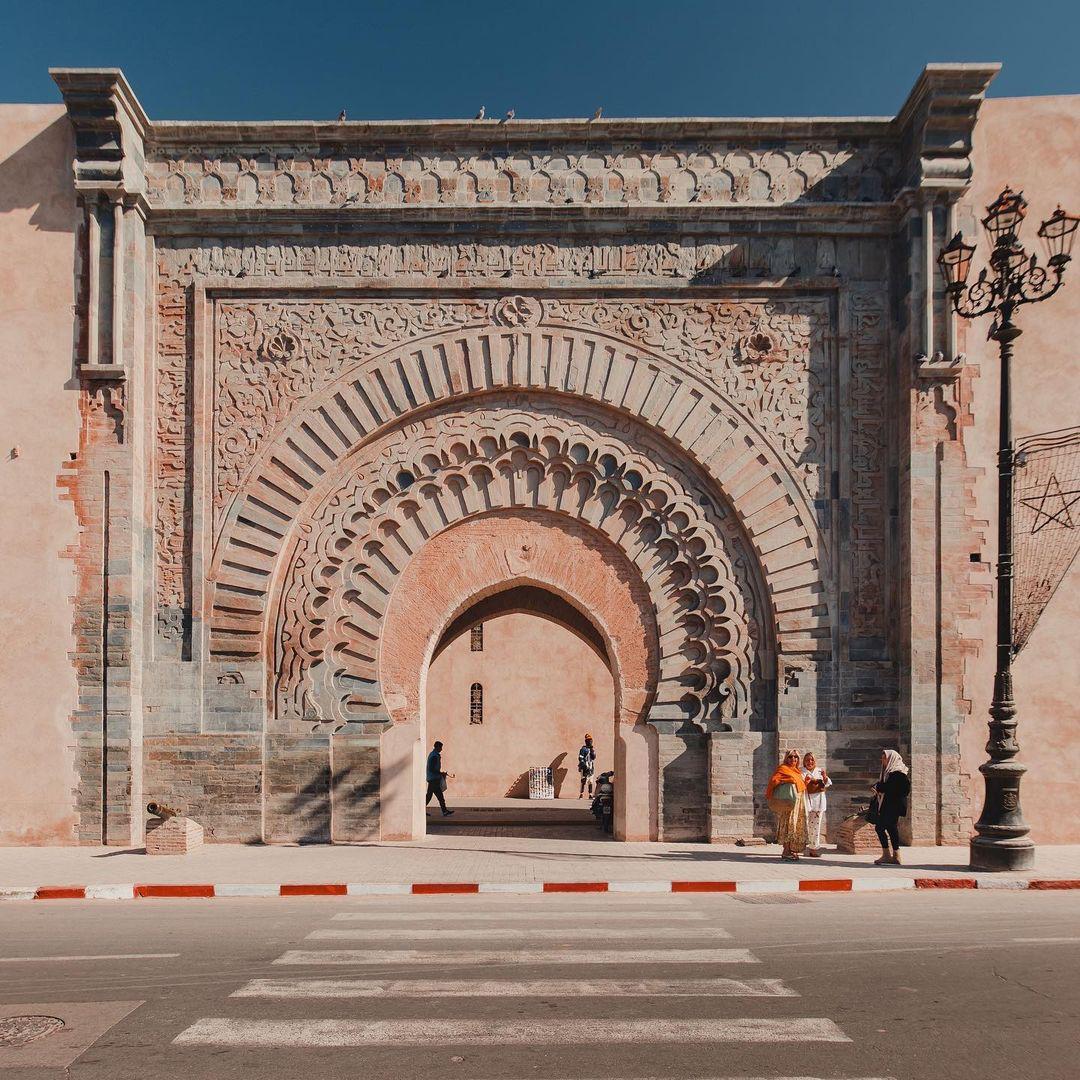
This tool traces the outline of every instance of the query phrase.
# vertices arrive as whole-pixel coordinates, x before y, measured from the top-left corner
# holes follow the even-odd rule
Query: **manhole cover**
[[[65,1026],[61,1018],[45,1015],[22,1015],[16,1016],[0,1017],[0,1047],[21,1047],[58,1031]]]

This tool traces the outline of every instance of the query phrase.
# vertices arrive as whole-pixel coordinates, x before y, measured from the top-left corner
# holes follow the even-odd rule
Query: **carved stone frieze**
[[[891,199],[897,179],[897,149],[884,139],[842,143],[828,139],[807,143],[789,142],[784,146],[678,143],[661,146],[617,145],[601,140],[587,144],[488,148],[463,145],[421,151],[411,148],[375,148],[329,151],[311,147],[215,147],[212,156],[176,147],[152,146],[145,162],[149,204],[163,208],[325,207],[337,208],[613,205],[778,204],[797,202],[882,202]]]
[[[387,236],[344,242],[323,241],[300,244],[234,239],[176,243],[163,240],[158,249],[158,270],[163,282],[180,285],[207,278],[272,279],[309,282],[313,277],[370,280],[426,279],[430,281],[520,278],[539,281],[572,277],[588,281],[621,277],[694,280],[710,284],[748,279],[780,279],[804,269],[831,276],[837,260],[835,240],[824,236],[817,240],[813,267],[798,268],[791,239],[732,235],[721,240],[685,234],[676,240],[649,242],[600,239],[591,244],[563,238],[510,244],[495,238],[455,242],[410,242]]]

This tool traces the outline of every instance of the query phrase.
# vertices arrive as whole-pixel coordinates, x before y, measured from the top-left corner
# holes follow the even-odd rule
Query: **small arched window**
[[[483,623],[479,623],[471,628],[470,641],[470,648],[471,652],[483,652],[484,642],[484,630]]]
[[[470,724],[483,724],[483,688],[481,683],[472,683],[470,691],[470,706],[469,710]]]

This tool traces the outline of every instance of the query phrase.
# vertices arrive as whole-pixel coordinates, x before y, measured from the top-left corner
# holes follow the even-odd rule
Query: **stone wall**
[[[409,776],[424,729],[421,700],[381,649],[395,591],[427,546],[467,522],[505,519],[525,538],[484,570],[484,590],[530,582],[530,538],[550,528],[617,567],[651,637],[647,680],[616,682],[616,709],[625,721],[614,749],[640,768],[653,836],[716,840],[772,828],[758,795],[779,751],[813,749],[832,772],[831,831],[873,778],[881,746],[898,746],[913,762],[912,832],[918,840],[960,841],[970,828],[972,733],[989,584],[984,476],[993,382],[973,342],[966,362],[952,362],[964,344],[935,281],[932,257],[968,204],[956,205],[989,152],[970,143],[990,67],[930,67],[895,121],[660,122],[275,126],[153,125],[115,73],[57,72],[75,130],[75,182],[83,210],[66,237],[67,304],[41,309],[66,348],[48,393],[78,402],[51,453],[69,503],[44,501],[34,476],[21,494],[75,560],[74,642],[60,646],[52,612],[44,652],[72,654],[75,679],[53,679],[54,706],[75,725],[35,744],[74,801],[48,794],[56,840],[137,842],[146,797],[177,806],[207,825],[207,840],[321,841],[379,836],[388,799],[413,799],[387,758],[388,738]],[[1023,117],[1056,118],[1065,105],[1001,103],[1002,144]],[[427,649],[458,612],[421,613]],[[1045,666],[1030,672],[1047,702]]]

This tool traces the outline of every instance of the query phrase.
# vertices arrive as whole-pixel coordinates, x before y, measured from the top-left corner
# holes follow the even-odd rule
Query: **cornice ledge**
[[[941,352],[936,352],[931,358],[922,354],[915,356],[914,365],[916,378],[927,383],[950,383],[959,379],[966,363],[966,358],[964,354],[959,354],[951,360],[947,359]]]
[[[903,154],[902,190],[940,193],[950,200],[959,198],[970,184],[972,173],[971,157],[973,133],[979,110],[989,85],[1001,68],[1000,63],[971,63],[967,64],[930,64],[925,67],[895,120]]]
[[[539,227],[556,221],[583,225],[619,223],[649,227],[657,221],[721,229],[764,221],[810,226],[816,223],[831,226],[889,225],[896,220],[897,208],[893,202],[792,202],[786,203],[716,203],[604,205],[585,204],[555,205],[536,204],[476,205],[380,205],[345,209],[333,206],[284,205],[259,207],[207,206],[148,207],[147,220],[156,227],[198,223],[211,229],[219,224],[243,223],[249,225],[279,226],[289,222],[310,222],[333,228],[336,233],[367,230],[374,224],[421,225],[440,222],[465,223],[481,228],[494,228],[512,222],[519,226],[535,225]]]
[[[684,117],[680,118],[622,118],[592,122],[584,119],[516,119],[509,123],[492,120],[475,121],[462,119],[333,121],[160,121],[153,123],[147,139],[156,147],[229,145],[277,147],[308,143],[323,146],[365,146],[452,147],[461,145],[503,147],[534,143],[596,146],[645,143],[661,146],[685,141],[703,143],[743,138],[749,141],[788,138],[889,139],[893,134],[891,117],[770,117],[740,118]]]
[[[51,68],[50,74],[62,94],[75,137],[74,173],[76,190],[91,196],[127,194],[140,194],[145,191],[144,139],[150,126],[150,121],[120,69],[110,68]]]

